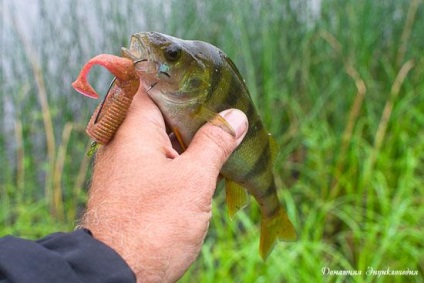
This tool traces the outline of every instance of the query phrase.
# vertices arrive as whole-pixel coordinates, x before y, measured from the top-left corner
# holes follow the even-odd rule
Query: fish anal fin
[[[263,260],[265,261],[269,255],[278,240],[285,241],[295,241],[297,238],[297,236],[293,225],[289,219],[284,209],[281,206],[279,210],[275,215],[271,217],[262,217],[261,227],[260,250],[260,254]]]
[[[228,133],[234,137],[235,137],[235,132],[233,128],[231,127],[225,119],[213,110],[203,105],[200,105],[198,109],[194,114],[205,121],[209,122],[212,124],[221,128]]]
[[[230,180],[226,179],[225,181],[226,199],[227,206],[229,213],[230,218],[234,218],[232,217],[241,209],[248,205],[250,199],[249,195],[245,189],[241,186],[234,182]]]

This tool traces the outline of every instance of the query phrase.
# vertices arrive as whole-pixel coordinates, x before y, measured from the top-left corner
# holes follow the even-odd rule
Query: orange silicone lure
[[[116,77],[111,86],[104,101],[96,109],[87,126],[86,132],[93,140],[102,145],[104,145],[110,142],[125,118],[134,96],[139,88],[140,82],[139,78],[136,74],[133,62],[129,59],[107,54],[102,54],[90,59],[82,69],[77,79],[72,84],[74,89],[84,95],[96,99],[100,97],[88,82],[87,76],[92,66],[97,64],[103,66],[108,70]]]

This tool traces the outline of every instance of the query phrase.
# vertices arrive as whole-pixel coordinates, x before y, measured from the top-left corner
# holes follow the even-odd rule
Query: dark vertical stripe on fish
[[[226,96],[226,106],[228,106],[232,108],[240,108],[239,106],[240,98],[242,97],[241,93],[243,90],[241,85],[238,79],[234,74],[230,74],[231,80],[230,78],[229,85],[228,93]],[[243,111],[246,109],[239,109]]]
[[[270,159],[270,153],[269,142],[267,141],[266,140],[266,144],[263,149],[258,158],[250,170],[244,177],[245,180],[248,180],[257,176],[260,175],[268,170],[268,162]]]
[[[256,121],[248,121],[251,123],[249,129],[250,127],[250,130],[256,133],[257,133],[261,132],[264,128],[262,122],[258,119],[254,120]]]
[[[275,205],[273,209],[266,214],[267,217],[271,217],[275,215],[279,212],[281,207],[280,206],[279,202],[278,201],[277,205]]]
[[[212,72],[211,85],[209,89],[207,97],[207,101],[209,101],[212,97],[215,92],[219,86],[222,76],[222,71],[223,69],[221,64],[214,64],[210,67],[213,68]]]
[[[280,203],[278,202],[277,202],[271,207],[267,205],[266,210],[263,210],[263,216],[265,216],[267,218],[271,218],[276,215],[280,211],[281,207]]]
[[[249,103],[247,107],[249,108],[245,109],[242,110],[246,111],[245,114],[251,119],[255,119],[254,123],[255,122],[257,122],[257,121],[261,122],[252,103]]]
[[[249,121],[249,123],[250,123],[248,132],[243,140],[244,143],[246,143],[257,136],[258,134],[262,134],[261,131],[263,130],[263,126],[262,122],[258,119],[254,120],[256,121]]]
[[[274,182],[272,182],[265,190],[261,191],[263,193],[259,196],[264,199],[265,199],[273,195],[276,191]]]

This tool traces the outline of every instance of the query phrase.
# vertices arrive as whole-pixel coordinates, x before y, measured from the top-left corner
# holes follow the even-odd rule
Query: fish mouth
[[[132,60],[137,72],[144,83],[147,91],[151,90],[153,88],[162,80],[167,81],[172,79],[169,71],[169,67],[158,52],[161,46],[165,46],[169,45],[172,38],[157,32],[142,32],[131,35],[130,48],[122,47],[122,56],[131,60]]]
[[[133,61],[133,64],[143,83],[147,91],[153,88],[158,82],[157,78],[155,76],[158,70],[157,63],[154,57],[155,55],[152,49],[148,38],[147,33],[139,33],[131,36],[131,39],[129,48],[122,47],[121,49],[123,57],[127,58]]]
[[[151,62],[156,62],[157,60],[156,55],[154,51],[154,45],[160,44],[168,40],[162,34],[155,32],[141,32],[132,35],[131,38],[129,50],[123,46],[122,50],[123,56],[128,58],[136,62],[146,61]]]
[[[132,60],[134,65],[137,65],[138,68],[144,66],[139,70],[145,73],[153,73],[155,68],[151,68],[156,64],[155,55],[149,43],[148,33],[140,33],[132,35],[129,48],[121,47],[122,56],[131,60]]]

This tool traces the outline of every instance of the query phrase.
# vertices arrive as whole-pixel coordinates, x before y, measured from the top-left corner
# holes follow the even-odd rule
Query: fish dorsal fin
[[[200,105],[193,115],[197,116],[203,120],[208,122],[221,128],[228,133],[235,137],[235,133],[234,129],[230,126],[226,120],[215,111],[211,109],[204,105]]]
[[[273,135],[269,134],[269,143],[271,155],[271,159],[272,165],[275,165],[275,163],[277,159],[280,149],[279,146],[276,141],[272,136]]]
[[[226,202],[230,218],[234,218],[232,217],[241,209],[248,205],[250,200],[249,195],[245,189],[241,186],[234,182],[226,178],[225,182],[226,198]]]

